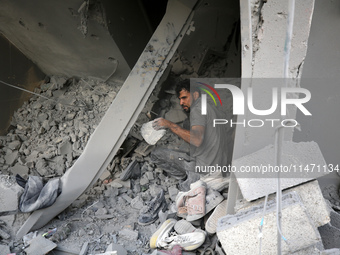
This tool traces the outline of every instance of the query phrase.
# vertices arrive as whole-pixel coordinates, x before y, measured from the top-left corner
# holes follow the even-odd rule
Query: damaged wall
[[[242,90],[245,96],[249,87],[254,88],[254,107],[257,109],[269,109],[271,105],[272,99],[271,93],[273,87],[280,87],[284,86],[283,78],[284,70],[284,49],[287,25],[288,1],[272,0],[274,1],[252,1],[250,8],[246,2],[241,2],[241,14],[242,58]],[[292,41],[292,45],[290,53],[289,72],[289,78],[299,78],[301,75],[300,69],[305,58],[309,33],[314,5],[314,0],[296,1],[295,6],[295,12]],[[254,128],[247,125],[237,125],[234,152],[235,159],[253,152],[274,143],[274,130],[277,125],[274,126],[268,125],[261,128]],[[249,110],[243,115],[238,115],[238,122],[251,119],[259,119],[260,115],[253,115]],[[280,119],[280,111],[276,110],[273,114],[264,116],[269,119]],[[285,129],[285,139],[290,140],[292,136],[292,129]],[[292,109],[284,119],[294,119],[296,110]],[[294,81],[290,81],[289,87],[298,87],[299,85]],[[249,7],[250,13],[246,12]],[[251,25],[249,20],[251,16]]]
[[[130,72],[131,60],[128,65],[128,61],[134,53],[134,59],[141,54],[135,51],[128,56],[124,55],[115,41],[109,33],[108,28],[110,24],[106,19],[106,13],[113,10],[105,10],[100,1],[93,1],[85,2],[80,0],[49,2],[38,0],[32,2],[22,1],[5,1],[1,2],[0,11],[0,29],[3,35],[7,38],[20,50],[35,63],[48,75],[58,75],[88,77],[94,77],[104,79],[108,78],[114,71],[118,62],[118,67],[115,73],[115,79],[125,79]],[[130,38],[135,49],[143,49],[148,39],[146,35],[150,35],[146,22],[137,3],[129,8],[130,14],[141,18],[133,21],[139,32]],[[121,23],[122,27],[127,30],[131,30],[131,26]],[[115,38],[123,35],[114,35]],[[117,13],[118,8],[112,13]]]
[[[31,91],[36,87],[40,86],[45,75],[34,63],[25,56],[5,38],[0,35],[0,47],[1,51],[0,58],[0,80],[10,83]],[[0,83],[0,136],[6,133],[10,123],[10,118],[16,109],[22,105],[28,99],[30,95],[27,93]]]
[[[301,124],[302,128],[301,132],[295,132],[293,137],[294,141],[308,141],[313,140],[318,143],[327,163],[335,165],[339,163],[339,151],[340,137],[338,134],[340,115],[339,111],[340,107],[340,89],[339,85],[340,75],[340,47],[339,49],[340,34],[339,30],[335,28],[334,24],[339,24],[340,20],[340,2],[329,0],[316,0],[307,53],[306,59],[303,70],[301,86],[311,91],[311,98],[310,102],[306,103],[306,107],[311,111],[312,116],[307,118],[298,112],[297,117],[297,121]],[[340,178],[335,178],[334,181],[338,182]],[[338,175],[334,174],[333,178]]]

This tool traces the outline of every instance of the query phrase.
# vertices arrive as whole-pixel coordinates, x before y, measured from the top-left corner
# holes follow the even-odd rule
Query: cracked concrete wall
[[[340,2],[331,0],[316,0],[307,53],[302,75],[301,86],[311,91],[311,100],[306,105],[313,115],[309,119],[297,112],[297,121],[301,123],[302,128],[301,132],[295,132],[293,139],[295,142],[313,140],[318,143],[327,163],[335,165],[339,164],[339,151],[340,137],[338,133],[338,129],[340,124],[340,88],[339,84],[340,76],[340,49],[339,45],[340,37],[340,32],[336,24],[340,24]],[[334,172],[328,177],[320,180],[320,185],[324,186],[328,183],[332,182],[338,186],[340,180],[339,176]]]
[[[124,80],[130,72],[130,68],[125,57],[114,40],[109,33],[106,21],[106,14],[104,8],[99,1],[92,1],[86,2],[79,0],[50,2],[46,1],[36,0],[28,2],[23,0],[17,1],[10,1],[6,0],[1,2],[0,9],[0,29],[2,34],[7,38],[21,51],[30,59],[40,67],[42,71],[48,75],[60,75],[69,76],[92,77],[105,79],[111,75],[118,61],[119,64],[114,77],[118,80]],[[138,37],[133,39],[139,43]]]
[[[284,74],[284,49],[287,25],[288,1],[272,0],[271,1],[255,0],[248,5],[248,1],[241,1],[241,27],[242,47],[243,51],[242,56],[242,90],[245,95],[247,94],[247,89],[251,87],[254,89],[254,105],[256,109],[269,109],[272,102],[272,88],[285,86],[281,80]],[[296,1],[295,6],[295,14],[292,41],[292,45],[290,53],[289,72],[290,78],[297,78],[301,76],[301,70],[306,54],[309,34],[314,6],[314,0]],[[256,128],[241,125],[237,125],[233,159],[236,159],[240,157],[256,151],[270,144],[274,143],[275,128],[278,124],[273,127],[269,126],[260,128]],[[248,111],[243,115],[238,116],[238,122],[251,119],[261,119],[262,116],[254,115]],[[293,134],[291,129],[285,129],[285,140],[291,140]],[[280,119],[280,113],[277,109],[273,114],[265,117],[272,119]],[[289,109],[289,115],[283,119],[295,119],[295,109]],[[289,87],[299,87],[298,83],[294,81],[290,81]]]

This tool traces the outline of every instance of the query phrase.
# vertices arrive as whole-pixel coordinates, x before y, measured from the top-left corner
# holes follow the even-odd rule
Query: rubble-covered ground
[[[174,203],[175,198],[178,192],[178,180],[169,176],[150,162],[149,154],[154,147],[145,143],[140,134],[140,128],[142,124],[158,116],[162,116],[180,124],[186,117],[181,108],[174,92],[174,78],[171,78],[156,87],[122,147],[97,183],[80,197],[68,208],[36,233],[31,233],[25,238],[29,240],[33,236],[42,234],[52,230],[57,230],[50,239],[59,245],[55,250],[66,250],[78,254],[84,244],[88,243],[88,254],[96,254],[104,251],[109,244],[114,243],[120,244],[131,254],[150,254],[149,239],[156,230],[159,224],[164,221],[168,214],[174,214],[176,210]],[[82,79],[58,77],[51,77],[49,81],[34,91],[42,96],[34,95],[19,109],[15,112],[8,135],[0,137],[0,174],[14,176],[18,174],[25,179],[32,175],[41,176],[46,181],[52,178],[62,176],[72,165],[82,153],[90,136],[114,99],[122,84],[105,83],[89,79]],[[149,201],[159,193],[162,188],[166,191],[167,211],[154,223],[147,226],[140,226],[137,222],[139,211]],[[30,214],[24,213],[19,213],[0,217],[4,224],[0,226],[5,231],[10,234],[12,238],[2,239],[0,244],[9,246],[11,251],[21,255],[25,245],[23,240],[15,240],[15,234]],[[141,175],[135,179],[130,179],[124,182],[119,179],[120,174],[132,160],[136,160],[140,163]],[[188,149],[184,142],[169,131],[157,144],[173,148]],[[177,60],[174,66],[175,72],[181,74],[194,71]]]

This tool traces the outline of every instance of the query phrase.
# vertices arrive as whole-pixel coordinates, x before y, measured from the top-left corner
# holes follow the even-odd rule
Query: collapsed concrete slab
[[[234,215],[228,215],[222,218],[218,222],[217,231],[217,235],[226,253],[235,255],[239,254],[246,255],[250,255],[259,250],[260,241],[259,236],[260,232],[259,229],[263,213],[263,204],[250,208]],[[282,243],[282,254],[289,254],[313,246],[322,247],[321,238],[319,233],[314,225],[298,195],[295,191],[283,195],[282,200],[282,233],[288,241]],[[276,208],[276,203],[273,201],[268,201],[264,217],[262,245],[262,250],[261,254],[275,254],[277,250]]]
[[[283,194],[286,194],[290,192],[296,192],[299,196],[302,202],[305,207],[308,214],[313,222],[314,226],[319,227],[324,225],[330,222],[331,218],[330,217],[330,213],[327,205],[322,195],[320,187],[317,180],[310,182],[283,191]],[[244,201],[240,202],[236,205],[235,209],[236,213],[247,210],[253,206],[257,206],[264,203],[264,198],[251,202]],[[268,196],[268,200],[275,202],[276,196],[275,194]]]
[[[5,212],[16,211],[18,210],[19,202],[20,197],[24,190],[24,189],[17,184],[14,178],[10,176],[0,175],[0,205],[1,203],[0,212]]]
[[[326,163],[317,143],[313,142],[302,142],[298,143],[290,142],[284,142],[282,148],[282,162],[280,166],[276,166],[275,159],[275,149],[273,145],[270,145],[249,155],[245,156],[233,161],[233,166],[236,170],[235,174],[243,196],[246,200],[251,201],[269,194],[276,192],[277,188],[277,182],[278,172],[280,172],[281,182],[281,188],[284,189],[312,180],[325,175],[329,173]]]

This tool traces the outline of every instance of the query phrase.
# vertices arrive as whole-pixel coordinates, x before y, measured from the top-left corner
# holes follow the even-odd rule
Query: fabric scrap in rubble
[[[36,210],[48,207],[52,205],[60,194],[61,193],[60,180],[59,178],[51,179],[44,185],[42,178],[37,176],[30,176],[26,182],[24,180],[21,176],[17,175],[16,178],[19,185],[23,185],[25,183],[24,187],[24,193],[20,196],[19,208],[21,212],[32,212]]]

